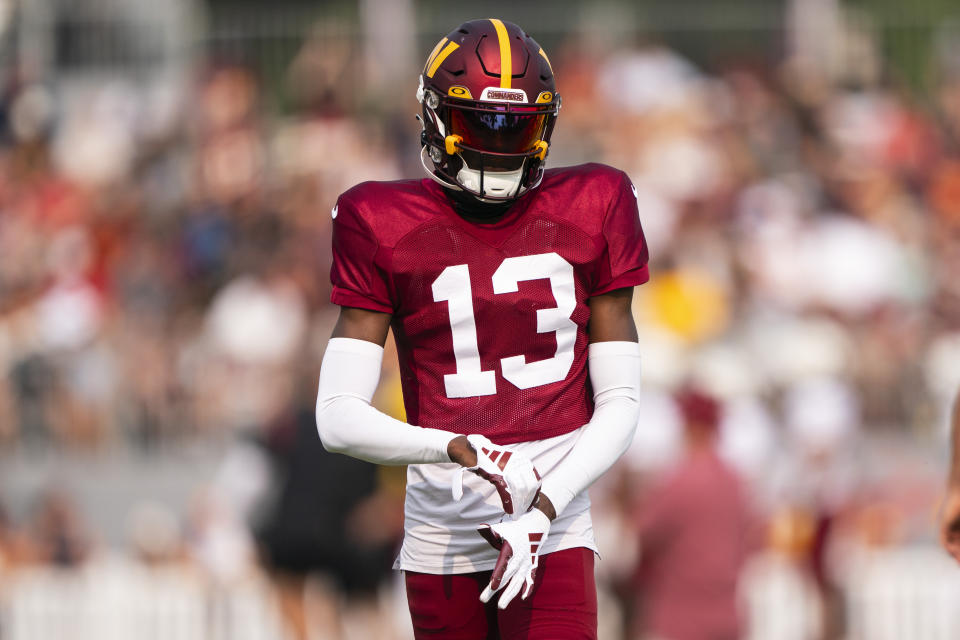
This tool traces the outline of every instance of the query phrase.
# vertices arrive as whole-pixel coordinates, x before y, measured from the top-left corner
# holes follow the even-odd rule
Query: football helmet
[[[446,187],[463,191],[484,202],[510,202],[540,184],[552,134],[561,104],[549,59],[541,47],[517,25],[497,19],[467,21],[439,41],[428,58],[419,79],[417,98],[422,107],[421,161],[429,176]]]

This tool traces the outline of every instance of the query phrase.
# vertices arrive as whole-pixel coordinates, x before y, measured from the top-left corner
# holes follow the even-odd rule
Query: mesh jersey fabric
[[[647,252],[632,186],[624,173],[597,163],[547,171],[541,186],[518,200],[496,224],[468,223],[456,214],[442,189],[429,179],[362,183],[339,197],[333,225],[332,303],[390,313],[400,362],[405,409],[410,423],[457,432],[482,434],[501,444],[538,440],[571,432],[588,422],[592,412],[592,394],[587,376],[588,298],[614,289],[641,284],[647,280]],[[445,378],[470,367],[488,383],[476,394],[469,389],[449,397]],[[467,364],[455,343],[454,330],[460,339],[477,342],[466,355],[479,356],[479,367]],[[459,286],[438,295],[435,284],[447,277],[459,276]],[[540,363],[548,375],[533,372],[527,364]],[[511,375],[506,359],[513,359],[513,366],[527,372]]]

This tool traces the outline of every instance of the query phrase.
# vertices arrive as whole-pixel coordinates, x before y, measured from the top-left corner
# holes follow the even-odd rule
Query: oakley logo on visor
[[[495,88],[496,87],[487,87],[482,92],[480,100],[487,101],[527,102],[527,97],[524,91],[520,90]]]

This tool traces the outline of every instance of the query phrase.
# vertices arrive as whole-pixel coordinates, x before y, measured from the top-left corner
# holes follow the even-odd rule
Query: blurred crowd
[[[611,52],[595,51],[572,39],[551,53],[564,102],[548,163],[604,162],[624,169],[634,180],[651,255],[651,282],[637,290],[635,309],[644,355],[645,399],[635,444],[623,462],[593,492],[599,542],[623,538],[627,550],[598,566],[620,628],[643,627],[644,607],[657,599],[647,561],[657,548],[649,514],[703,443],[732,478],[728,495],[745,514],[741,534],[749,554],[774,554],[804,575],[817,620],[806,637],[840,637],[843,572],[857,551],[930,541],[938,469],[928,461],[943,443],[946,410],[960,377],[960,59],[939,65],[933,92],[920,99],[895,80],[849,81],[792,59],[774,66],[763,60],[701,70],[668,47],[648,43]],[[230,580],[261,563],[273,574],[293,637],[305,637],[304,580],[313,569],[331,576],[332,593],[376,595],[401,528],[402,474],[325,454],[315,436],[311,418],[319,363],[337,311],[329,302],[330,210],[338,193],[363,180],[419,177],[414,71],[406,92],[384,97],[365,85],[350,51],[310,37],[280,78],[264,78],[242,63],[210,63],[179,92],[154,96],[122,82],[92,83],[67,110],[48,84],[11,81],[0,99],[0,449],[5,457],[131,449],[151,455],[200,444],[226,452],[221,467],[188,514],[149,504],[131,516],[130,542],[143,562],[190,562],[217,580]],[[94,524],[70,506],[68,494],[55,489],[19,522],[0,513],[0,572],[40,564],[80,566],[96,554]],[[719,406],[709,437],[690,438],[688,407],[674,395],[679,388],[693,388]],[[388,353],[378,406],[402,417],[395,358]],[[280,85],[286,108],[271,103],[266,86]],[[724,570],[743,572],[748,552]]]

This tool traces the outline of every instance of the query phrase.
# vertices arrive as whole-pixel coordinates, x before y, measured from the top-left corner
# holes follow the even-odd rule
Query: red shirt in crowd
[[[640,512],[641,560],[637,575],[643,629],[659,640],[736,640],[741,636],[741,624],[737,604],[738,579],[748,552],[752,528],[743,486],[735,472],[712,450],[704,449],[690,454],[661,486],[653,490]]]

